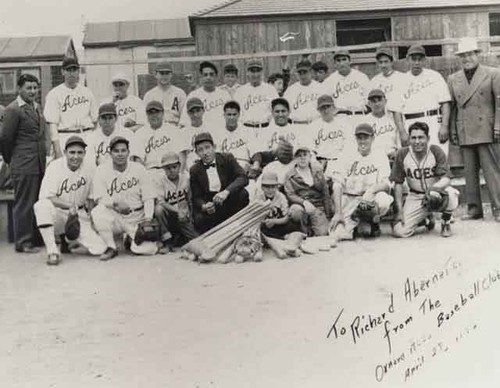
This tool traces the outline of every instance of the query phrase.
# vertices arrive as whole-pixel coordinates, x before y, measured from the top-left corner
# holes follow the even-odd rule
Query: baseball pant
[[[146,241],[139,245],[135,244],[134,239],[139,222],[143,220],[145,216],[143,210],[133,212],[127,215],[122,215],[115,211],[100,204],[93,209],[91,213],[95,228],[107,247],[117,250],[114,238],[114,234],[125,234],[132,239],[131,248],[133,253],[141,255],[155,255],[158,249],[156,242]]]
[[[466,184],[465,191],[468,208],[468,213],[472,215],[478,215],[483,214],[479,176],[479,170],[482,169],[489,194],[492,210],[495,215],[500,212],[500,144],[491,143],[460,147],[462,148],[464,160],[464,168]]]
[[[429,212],[423,205],[423,199],[425,198],[425,194],[409,192],[403,206],[403,217],[404,223],[399,223],[394,226],[394,235],[397,237],[401,237],[405,238],[411,236],[416,232],[417,226],[429,216]],[[448,194],[449,198],[448,204],[446,210],[442,213],[447,213],[451,214],[458,206],[459,202],[459,191],[450,186],[445,189]]]
[[[16,249],[21,249],[25,245],[36,245],[41,244],[41,238],[37,229],[33,207],[37,200],[43,176],[38,174],[34,175],[12,174],[12,181],[14,189],[13,220],[14,228],[14,239]]]
[[[349,240],[353,239],[353,231],[359,225],[359,220],[351,218],[354,212],[355,212],[361,202],[363,197],[343,194],[342,199],[342,212],[344,219],[344,225],[341,224],[336,228],[335,233],[339,240]],[[375,194],[374,201],[378,208],[378,215],[382,217],[387,214],[394,199],[392,196],[385,192],[382,191]]]
[[[195,229],[193,223],[191,219],[184,221],[179,221],[177,214],[171,212],[162,204],[157,204],[155,208],[155,217],[160,225],[161,235],[161,239],[163,243],[173,237],[174,235],[182,237],[186,240],[189,241],[195,238],[199,235]]]
[[[415,122],[424,122],[428,125],[429,129],[429,144],[438,145],[445,153],[448,157],[449,146],[449,142],[442,144],[439,141],[438,135],[441,125],[440,120],[441,116],[436,115],[432,116],[427,116],[419,118],[413,119],[405,119],[405,128],[407,132],[410,126]]]
[[[55,240],[55,235],[59,235],[64,233],[65,225],[70,211],[55,207],[49,199],[43,199],[34,204],[34,210],[38,226],[42,235],[48,254],[59,253]],[[80,235],[76,241],[85,248],[93,255],[100,255],[105,252],[106,246],[100,237],[92,228],[90,217],[84,209],[77,210],[80,224]]]
[[[305,211],[304,207],[298,204],[294,204],[290,206],[289,212],[291,221],[297,224],[301,225],[301,230],[309,236],[324,236],[328,235],[329,231],[329,223],[326,215],[322,209],[316,208],[313,213],[309,214]]]

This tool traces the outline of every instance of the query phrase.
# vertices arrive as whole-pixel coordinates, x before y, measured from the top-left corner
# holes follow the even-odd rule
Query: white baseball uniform
[[[289,142],[295,147],[307,138],[307,127],[303,125],[291,124],[287,124],[284,126],[280,126],[272,122],[268,127],[257,129],[256,136],[250,146],[250,153],[253,155],[258,152],[275,150],[278,145],[280,137],[282,137]]]
[[[95,169],[91,164],[83,163],[77,170],[73,171],[68,167],[67,161],[65,157],[53,161],[48,165],[42,182],[38,200],[33,207],[38,225],[49,255],[59,253],[55,241],[55,235],[63,234],[69,211],[55,206],[51,199],[56,198],[71,207],[76,207],[80,223],[80,235],[76,241],[94,255],[100,255],[106,250],[106,246],[102,240],[92,228],[90,217],[83,207],[89,196]]]
[[[232,99],[234,99],[235,94],[237,90],[241,87],[241,84],[237,83],[236,83],[231,87],[227,86],[229,85],[224,84],[219,87],[220,89],[225,90],[229,93]]]
[[[217,133],[214,139],[217,151],[224,153],[232,153],[235,158],[243,168],[247,168],[249,164],[251,156],[249,147],[251,143],[255,141],[254,131],[250,128],[239,125],[234,131],[225,130]]]
[[[208,92],[203,89],[203,86],[191,92],[187,97],[188,100],[193,97],[199,98],[204,104],[204,111],[203,120],[206,125],[212,128],[220,128],[224,126],[225,122],[223,112],[223,107],[225,103],[232,99],[228,91],[217,87],[213,92]],[[180,123],[185,126],[190,124],[190,120],[185,103],[181,116],[181,119]]]
[[[214,138],[214,132],[209,130],[211,129],[203,123],[200,127],[195,127],[191,125],[188,125],[181,128],[182,133],[184,138],[188,139],[190,147],[187,153],[186,162],[186,166],[188,171],[194,164],[199,158],[195,152],[194,147],[194,140],[197,135],[203,132],[211,132]]]
[[[271,109],[271,101],[279,96],[273,85],[263,82],[258,86],[253,86],[248,82],[237,89],[234,98],[239,104],[241,109],[241,122],[258,125],[259,124],[270,123],[272,114]]]
[[[73,89],[69,88],[63,83],[49,91],[46,97],[44,112],[44,116],[47,122],[53,124],[57,124],[58,133],[51,133],[51,141],[59,139],[61,148],[64,149],[66,140],[72,135],[77,133],[85,139],[88,134],[88,130],[93,129],[98,118],[98,105],[91,90],[84,86],[79,84]]]
[[[334,100],[335,107],[339,109],[347,110],[355,112],[365,112],[369,86],[369,78],[362,72],[356,69],[352,69],[347,76],[343,76],[337,71],[328,76],[321,85],[322,90],[324,94],[332,95]]]
[[[112,163],[106,163],[98,167],[95,174],[92,197],[99,202],[92,212],[92,218],[97,231],[108,247],[116,250],[116,245],[113,234],[125,233],[132,239],[131,250],[137,254],[154,254],[158,251],[156,243],[147,241],[137,246],[133,241],[139,222],[145,218],[145,202],[155,200],[155,191],[150,176],[144,167],[139,163],[129,161],[126,169],[122,172],[115,169]],[[131,208],[131,213],[124,216],[108,206],[118,202],[126,203]]]
[[[138,97],[133,95],[128,95],[123,99],[117,99],[115,100],[111,97],[105,100],[103,103],[114,103],[116,107],[117,111],[117,121],[116,126],[124,128],[129,129],[134,132],[141,127],[147,123],[147,119],[145,109],[145,105],[143,101]],[[129,119],[135,121],[136,125],[129,127],[125,127],[125,122]]]
[[[144,96],[144,105],[152,101],[159,101],[164,106],[164,122],[178,125],[186,100],[186,93],[181,89],[173,85],[169,85],[166,89],[157,86],[148,91]]]
[[[314,121],[307,127],[306,132],[308,135],[308,141],[307,143],[310,147],[318,156],[330,159],[339,159],[340,155],[348,143],[352,143],[354,140],[354,130],[351,118],[350,116],[342,115],[336,115],[331,122],[327,122],[320,117]]]
[[[392,152],[396,151],[401,147],[399,135],[391,112],[386,112],[383,116],[377,117],[372,114],[365,116],[365,121],[373,127],[375,138],[372,147],[375,150],[382,150],[387,155]]]
[[[382,73],[377,74],[371,79],[369,84],[368,93],[372,90],[379,89],[383,91],[386,97],[387,103],[389,106],[397,104],[399,98],[401,98],[402,91],[401,90],[405,82],[405,77],[404,73],[394,70],[390,75],[386,76]]]
[[[320,116],[317,110],[317,100],[320,95],[322,85],[313,79],[309,85],[303,85],[299,82],[294,83],[288,87],[284,94],[284,98],[287,99],[290,105],[290,119],[294,122],[300,124],[307,124],[312,122],[312,121]]]
[[[140,156],[140,151],[137,146],[136,135],[128,129],[118,127],[108,136],[104,133],[100,127],[98,127],[90,133],[87,138],[87,147],[86,160],[88,163],[92,163],[96,166],[111,160],[110,148],[109,146],[111,139],[117,136],[123,137],[129,141],[130,156]]]

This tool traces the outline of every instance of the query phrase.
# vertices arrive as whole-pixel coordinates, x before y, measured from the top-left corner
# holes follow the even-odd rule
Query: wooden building
[[[35,75],[41,82],[41,87],[39,101],[43,103],[45,97],[49,90],[62,82],[61,67],[62,61],[65,56],[72,57],[76,57],[76,54],[73,42],[70,36],[44,36],[40,37],[24,37],[0,38],[0,105],[8,105],[17,96],[17,79],[21,74],[28,73]]]

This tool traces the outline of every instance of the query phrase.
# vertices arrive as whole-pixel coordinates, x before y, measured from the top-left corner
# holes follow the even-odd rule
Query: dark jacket
[[[36,109],[27,104],[19,106],[19,101],[19,97],[6,107],[4,121],[0,135],[1,150],[5,160],[10,166],[12,174],[36,175],[44,173],[45,169],[48,140],[48,134],[45,128],[45,124],[40,106],[36,103]]]
[[[230,192],[230,197],[236,194],[248,184],[248,179],[245,172],[231,153],[216,153],[215,160],[217,170],[221,184],[221,191],[226,190]],[[199,212],[204,204],[211,201],[214,193],[210,193],[208,179],[205,167],[199,159],[190,169],[190,183],[193,205],[193,211]]]

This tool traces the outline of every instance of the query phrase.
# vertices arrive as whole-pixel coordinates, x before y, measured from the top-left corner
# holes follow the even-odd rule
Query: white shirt
[[[320,116],[317,110],[317,100],[321,92],[320,84],[317,81],[313,80],[309,85],[302,85],[299,81],[293,84],[285,91],[284,96],[288,101],[290,105],[290,118],[294,121],[306,121],[310,122]]]
[[[136,137],[134,133],[128,129],[117,127],[115,129],[109,136],[104,133],[100,127],[99,127],[92,131],[91,131],[86,140],[87,144],[86,155],[86,161],[96,166],[106,162],[111,161],[111,157],[109,144],[112,138],[120,135],[129,141],[130,156],[138,156],[138,153]]]
[[[214,140],[216,145],[216,151],[224,153],[232,153],[235,158],[244,169],[249,163],[251,155],[250,154],[250,143],[254,141],[254,133],[250,127],[239,126],[232,131],[227,130],[227,129],[219,133]]]
[[[163,200],[177,209],[185,212],[189,212],[189,194],[190,190],[189,173],[186,171],[180,171],[177,183],[172,182],[162,170],[161,173],[155,173],[150,175],[152,180],[154,181],[155,191],[155,197],[165,199]]]
[[[261,179],[263,174],[267,172],[272,172],[276,173],[278,178],[278,182],[280,185],[284,185],[286,180],[286,176],[289,170],[295,166],[295,162],[292,160],[289,164],[284,164],[277,160],[269,163],[263,168],[262,173],[257,180],[259,188],[261,185]]]
[[[253,86],[248,82],[237,89],[234,98],[240,105],[241,111],[241,121],[244,123],[261,124],[270,122],[272,113],[271,112],[271,101],[279,96],[274,86],[264,82],[257,86]]]
[[[219,87],[220,89],[225,90],[229,93],[232,99],[233,99],[235,94],[239,87],[241,87],[241,84],[237,83],[236,83],[231,87],[227,86],[229,85],[224,84]]]
[[[312,150],[316,152],[318,156],[328,158],[338,158],[343,151],[347,143],[352,144],[354,141],[354,126],[351,119],[351,116],[341,115],[336,115],[331,122],[327,122],[320,118],[314,121],[308,126],[307,131],[309,138],[308,144]]]
[[[147,92],[144,96],[144,101],[145,105],[152,101],[158,101],[163,104],[164,112],[164,122],[178,124],[186,101],[186,93],[181,89],[173,85],[171,85],[165,90],[159,86],[157,86]]]
[[[391,112],[387,112],[381,117],[377,117],[372,114],[365,116],[365,121],[373,127],[375,134],[375,138],[371,148],[383,151],[386,155],[400,148],[400,141],[398,132]]]
[[[217,88],[212,92],[207,92],[201,87],[191,92],[187,97],[188,100],[193,97],[199,98],[204,104],[204,110],[203,121],[207,126],[215,128],[216,127],[223,127],[225,123],[223,112],[223,105],[232,98],[226,89]],[[181,115],[181,119],[180,123],[185,126],[191,122],[187,112],[187,105],[185,104]]]
[[[369,78],[363,73],[356,69],[351,69],[350,73],[346,76],[342,75],[337,71],[328,76],[322,84],[323,92],[322,94],[328,94],[333,96],[335,106],[340,109],[355,111],[364,111],[367,99],[369,84]]]
[[[375,89],[379,89],[383,91],[386,97],[387,103],[389,105],[394,105],[401,98],[402,88],[405,83],[405,77],[404,73],[398,71],[394,71],[388,76],[386,76],[382,73],[375,75],[370,81],[368,92]]]
[[[117,121],[116,123],[117,127],[121,127],[129,129],[135,127],[125,127],[124,124],[127,119],[130,119],[136,122],[136,126],[137,130],[140,126],[146,125],[147,121],[144,102],[138,97],[133,95],[128,95],[123,99],[118,99],[114,101],[113,96],[105,100],[104,103],[114,103],[116,107],[117,111]]]
[[[258,134],[250,145],[250,152],[252,155],[258,152],[275,150],[277,147],[281,136],[287,141],[291,143],[294,147],[301,143],[303,138],[307,137],[307,126],[302,125],[290,124],[283,126],[278,126],[273,122],[267,127],[258,129]]]
[[[221,188],[221,184],[220,180],[216,166],[212,166],[205,170],[206,171],[208,179],[209,187],[209,191],[212,192],[219,192]],[[214,162],[215,164],[215,159]]]
[[[48,123],[58,124],[58,130],[71,130],[85,128],[93,128],[98,117],[97,113],[98,109],[97,103],[90,89],[79,84],[73,89],[69,88],[63,83],[49,91],[46,98],[44,113],[45,118]]]

